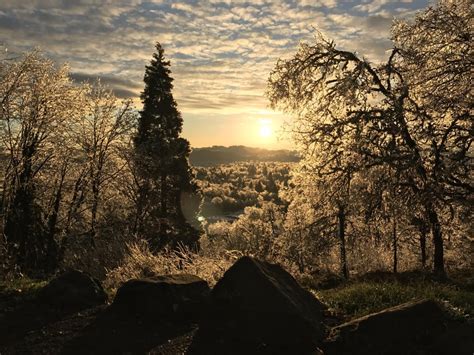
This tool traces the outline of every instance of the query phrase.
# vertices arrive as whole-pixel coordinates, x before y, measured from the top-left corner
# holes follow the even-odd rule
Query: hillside
[[[213,147],[193,148],[193,149],[190,155],[190,163],[194,166],[211,166],[236,162],[248,161],[263,162],[267,162],[271,161],[278,162],[296,162],[300,159],[298,155],[295,151],[285,150],[271,150],[260,148],[255,148],[243,146],[232,146],[228,147],[220,146],[211,146]]]

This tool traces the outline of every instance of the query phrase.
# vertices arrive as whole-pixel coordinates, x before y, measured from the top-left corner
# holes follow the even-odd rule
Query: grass
[[[474,293],[471,287],[463,287],[451,282],[442,283],[426,278],[398,279],[392,277],[387,279],[360,279],[346,282],[332,289],[314,291],[316,295],[334,311],[350,319],[362,316],[410,301],[424,299],[432,299],[442,303],[449,312],[456,318],[470,319],[474,317]]]
[[[0,324],[3,320],[2,317],[25,304],[25,302],[29,302],[33,300],[37,294],[38,290],[45,285],[46,285],[47,281],[43,281],[33,280],[25,277],[7,281],[0,281]]]
[[[442,303],[455,318],[474,319],[474,278],[472,272],[450,274],[449,281],[441,282],[433,279],[429,273],[417,272],[409,272],[396,275],[389,273],[375,272],[343,282],[338,278],[331,278],[330,282],[308,283],[303,286],[313,288],[315,295],[329,306],[332,311],[346,319],[351,319],[362,316],[410,301],[424,299],[432,299]],[[46,285],[47,281],[34,280],[26,277],[0,283],[0,306],[13,306],[17,301],[31,299],[40,288]]]
[[[41,280],[36,280],[25,277],[21,278],[15,279],[8,281],[0,281],[0,292],[5,293],[13,292],[16,293],[34,293],[42,287],[46,285],[47,281]]]
[[[24,277],[8,281],[0,281],[0,314],[8,308],[15,307],[18,303],[33,299],[39,289],[40,289],[47,284],[47,281],[39,280],[35,280],[28,278]]]

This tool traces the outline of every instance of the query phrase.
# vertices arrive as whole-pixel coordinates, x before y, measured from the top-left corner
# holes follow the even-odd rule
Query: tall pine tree
[[[134,140],[136,155],[136,162],[140,179],[138,221],[138,234],[146,235],[155,249],[183,244],[194,248],[197,244],[198,234],[187,222],[183,214],[182,206],[184,193],[195,191],[192,174],[188,161],[190,150],[189,142],[181,136],[183,121],[172,94],[173,87],[170,66],[170,62],[165,59],[162,44],[156,43],[156,50],[150,63],[146,68],[144,79],[145,88],[141,96],[143,109],[140,113],[137,135]]]

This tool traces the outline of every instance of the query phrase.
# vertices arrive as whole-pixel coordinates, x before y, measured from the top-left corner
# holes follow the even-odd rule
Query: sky
[[[285,59],[294,55],[300,42],[311,42],[316,29],[334,40],[338,47],[354,51],[372,61],[384,60],[390,47],[390,24],[394,17],[407,18],[430,4],[430,0],[403,0],[399,1],[377,0],[302,0],[270,1],[194,0],[178,1],[154,0],[0,0],[0,49],[7,50],[10,55],[38,48],[47,56],[61,63],[69,63],[72,78],[79,82],[100,78],[102,83],[109,85],[120,98],[133,98],[139,109],[145,65],[150,61],[157,40],[164,46],[166,57],[170,60],[174,86],[173,94],[184,119],[183,136],[188,139],[193,147],[217,145],[245,145],[275,149],[292,147],[291,139],[281,129],[283,122],[291,122],[291,117],[270,109],[265,94],[266,85],[269,74],[279,58]]]

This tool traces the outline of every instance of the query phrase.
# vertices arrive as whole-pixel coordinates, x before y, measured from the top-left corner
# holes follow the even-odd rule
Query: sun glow
[[[268,138],[272,136],[272,133],[271,120],[265,119],[259,121],[260,126],[259,133],[260,137],[264,138]]]

